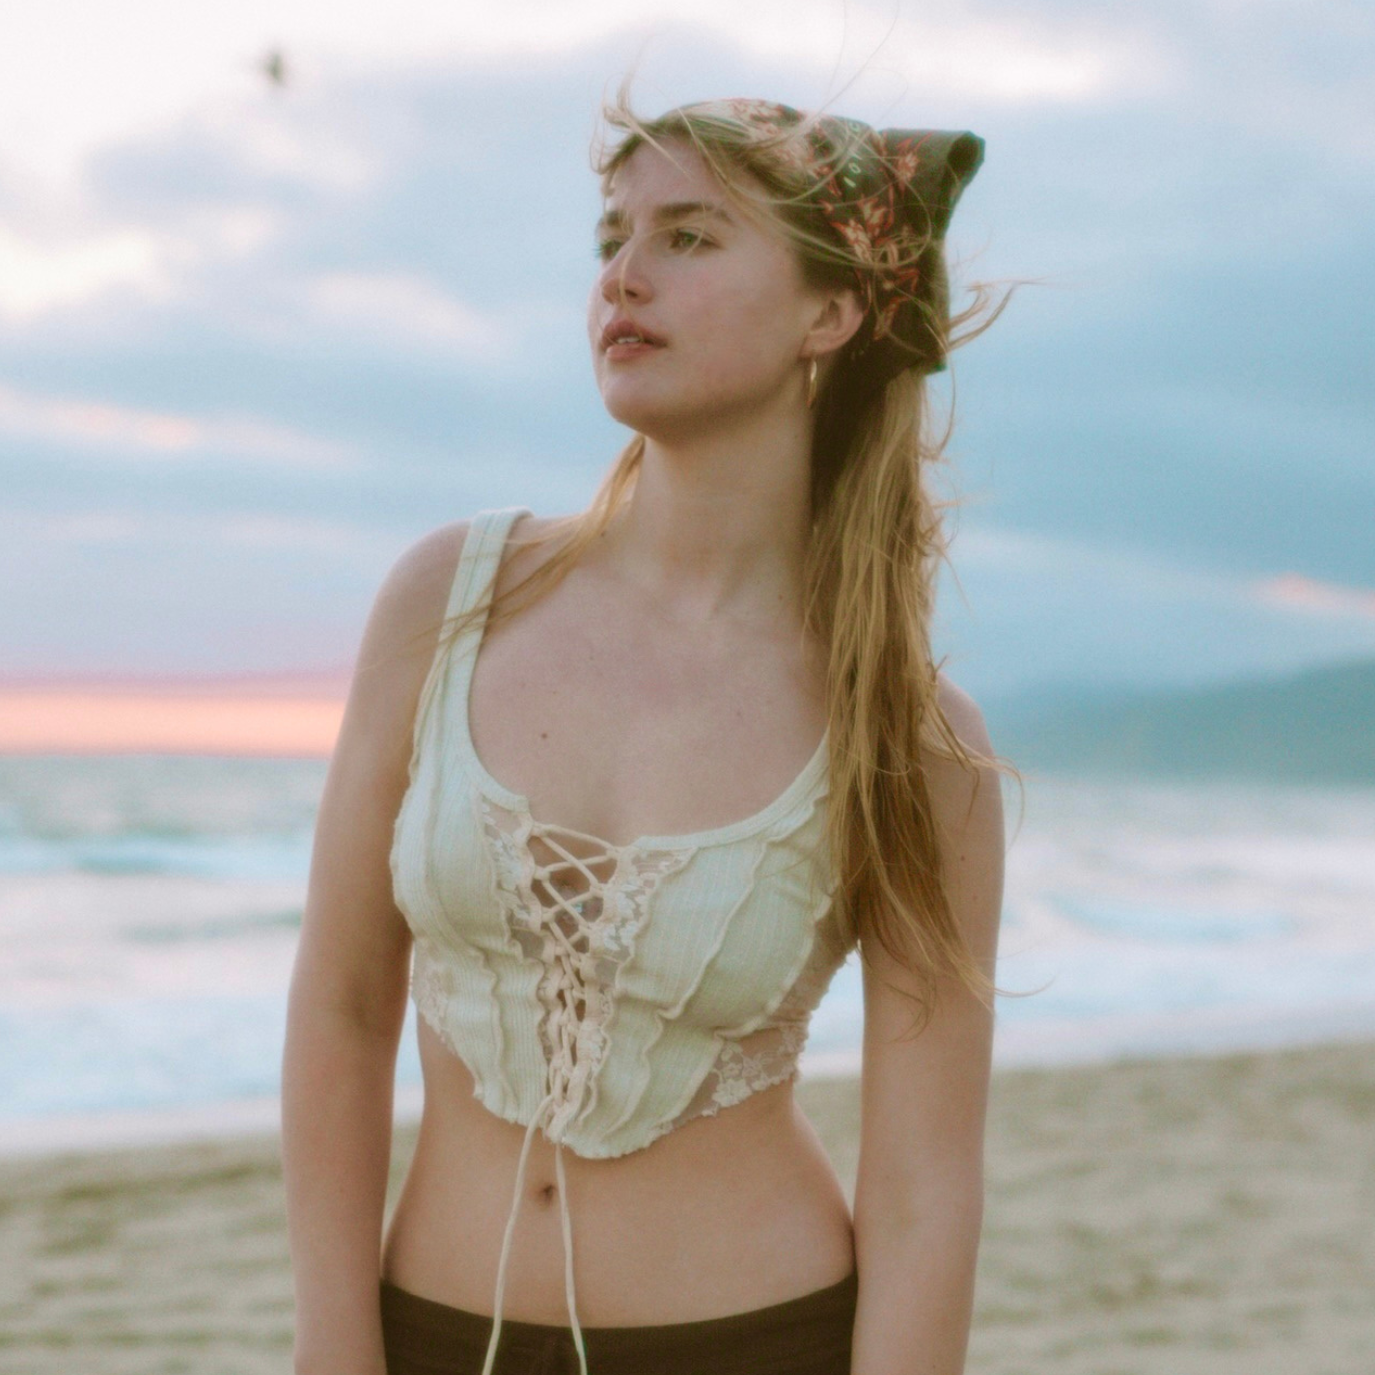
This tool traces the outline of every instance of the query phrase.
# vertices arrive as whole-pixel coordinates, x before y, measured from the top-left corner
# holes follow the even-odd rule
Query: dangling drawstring
[[[566,1298],[575,1348],[578,1352],[580,1375],[589,1375],[581,1330],[577,1317],[574,1290],[571,1224],[561,1142],[555,1142],[556,1175],[561,1199],[561,1214],[565,1259],[565,1280]]]
[[[519,1214],[528,1157],[534,1133],[548,1109],[554,1105],[556,1094],[551,1091],[543,1101],[527,1127],[518,1163],[513,1203],[505,1231],[499,1261],[495,1295],[493,1326],[481,1375],[491,1375],[495,1360],[501,1327],[506,1274],[514,1228]],[[555,1161],[561,1209],[561,1219],[565,1260],[565,1291],[573,1338],[579,1360],[580,1375],[589,1375],[580,1325],[577,1318],[574,1288],[571,1225],[561,1141],[555,1141]]]

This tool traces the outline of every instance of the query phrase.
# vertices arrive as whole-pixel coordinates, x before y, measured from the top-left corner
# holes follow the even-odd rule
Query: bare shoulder
[[[416,707],[438,643],[450,591],[470,522],[456,521],[435,529],[412,543],[394,562],[376,593],[361,639],[340,734],[335,751],[336,758],[370,758],[372,769],[396,777],[403,776],[408,766]]]
[[[932,810],[942,849],[942,861],[957,920],[975,949],[988,957],[996,940],[1006,843],[1001,777],[994,765],[975,760],[974,768],[928,751],[922,763]],[[982,710],[969,694],[943,675],[938,675],[938,702],[961,746],[979,758],[990,759],[994,751]]]
[[[955,734],[965,747],[984,755],[992,754],[992,747],[983,713],[974,698],[956,684],[942,671],[937,676],[937,699],[940,707]]]
[[[975,768],[949,755],[949,746],[942,732],[934,736],[940,745],[923,744],[921,765],[939,820],[950,820],[956,812],[963,813],[976,803],[981,794],[999,793],[999,778],[996,768],[977,760],[991,758],[994,752],[984,715],[974,698],[942,673],[937,675],[937,703],[946,722],[964,750],[975,757]],[[987,797],[983,797],[985,808],[992,805]]]
[[[379,589],[363,637],[354,686],[365,687],[372,674],[384,679],[386,696],[403,704],[418,696],[438,642],[456,572],[472,522],[461,519],[436,528],[414,542],[396,560]],[[549,539],[566,525],[566,521],[529,515],[519,518],[509,535],[498,586],[504,588],[528,574],[548,556],[558,541]]]
[[[410,545],[395,561],[377,593],[364,635],[359,658],[359,673],[380,671],[398,658],[411,658],[424,647],[416,642],[422,639],[427,628],[437,628],[444,614],[470,521],[456,521],[433,530]]]

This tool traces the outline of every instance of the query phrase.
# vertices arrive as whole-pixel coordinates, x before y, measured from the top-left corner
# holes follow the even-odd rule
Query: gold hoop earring
[[[818,361],[814,355],[808,361],[806,389],[806,405],[809,410],[813,408],[816,400],[818,384]]]

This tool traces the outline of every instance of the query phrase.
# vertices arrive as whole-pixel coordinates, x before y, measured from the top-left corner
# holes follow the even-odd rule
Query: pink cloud
[[[1375,618],[1375,589],[1353,587],[1321,581],[1291,572],[1253,582],[1252,589],[1257,598],[1267,604],[1323,616],[1362,616]]]
[[[109,446],[140,451],[146,455],[183,455],[220,450],[243,458],[291,462],[308,467],[346,467],[351,458],[342,447],[308,434],[248,417],[207,418],[121,406],[74,397],[40,396],[0,386],[0,433],[102,447]]]

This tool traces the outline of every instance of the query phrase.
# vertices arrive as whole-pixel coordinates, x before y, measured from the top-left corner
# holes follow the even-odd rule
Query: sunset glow
[[[294,757],[328,757],[337,735],[344,707],[342,696],[259,696],[222,692],[59,690],[0,690],[0,753],[123,753],[136,752]]]

